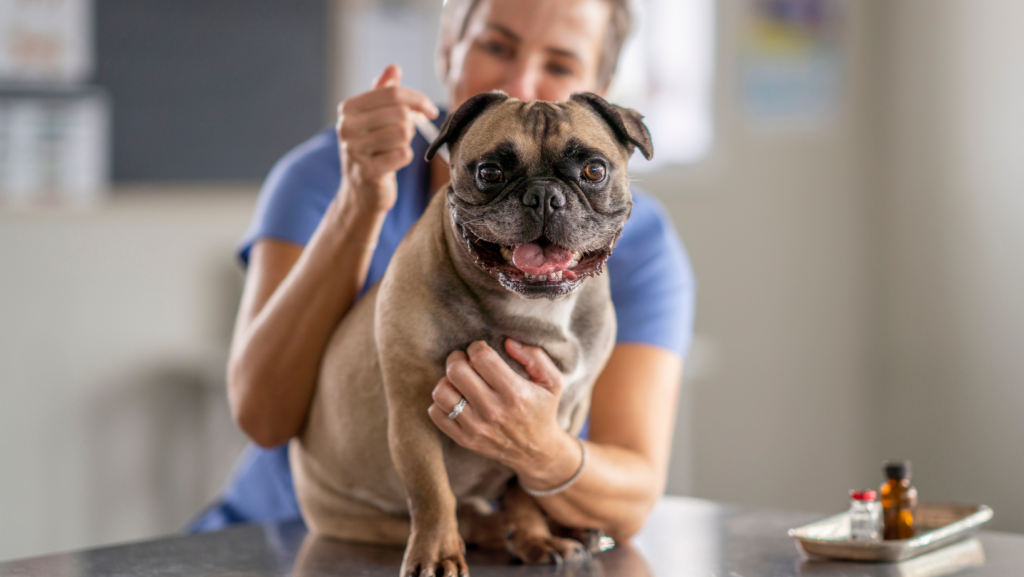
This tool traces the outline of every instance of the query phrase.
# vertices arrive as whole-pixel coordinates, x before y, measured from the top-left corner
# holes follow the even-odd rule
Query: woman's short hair
[[[611,11],[608,29],[603,42],[597,77],[598,88],[607,88],[615,72],[622,47],[632,27],[632,15],[629,5],[629,0],[602,0],[609,4]],[[436,53],[436,67],[443,80],[448,75],[449,52],[464,36],[470,16],[480,0],[446,0],[442,13]]]

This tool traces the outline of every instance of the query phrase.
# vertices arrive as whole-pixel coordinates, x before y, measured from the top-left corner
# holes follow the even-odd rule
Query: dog
[[[566,533],[589,542],[553,535],[537,503],[513,483],[513,470],[461,447],[439,431],[427,414],[433,388],[445,372],[445,357],[475,341],[486,341],[519,375],[528,376],[501,346],[507,338],[543,348],[565,377],[557,418],[560,426],[574,435],[580,432],[589,410],[590,392],[614,347],[616,324],[607,276],[600,274],[633,208],[626,165],[636,147],[649,159],[653,152],[650,135],[638,112],[612,105],[591,92],[576,94],[565,102],[520,101],[498,91],[473,96],[446,119],[426,155],[428,162],[442,145],[450,151],[451,183],[435,195],[397,249],[384,276],[344,317],[328,342],[311,406],[301,434],[291,442],[291,464],[299,506],[312,533],[351,541],[406,545],[401,575],[466,575],[465,544],[504,547],[528,563],[585,558],[596,543],[594,530]],[[466,504],[502,501],[503,514],[484,517]]]

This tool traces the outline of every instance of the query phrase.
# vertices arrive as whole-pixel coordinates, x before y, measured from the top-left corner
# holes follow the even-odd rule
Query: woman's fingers
[[[350,116],[390,106],[400,105],[422,112],[431,118],[436,118],[439,112],[436,106],[425,94],[409,87],[397,85],[392,85],[372,90],[345,100],[339,106],[338,112],[340,117]]]
[[[393,105],[383,107],[367,112],[342,117],[339,126],[339,134],[342,139],[350,139],[360,137],[382,128],[407,123],[410,127],[414,126],[411,117],[412,112],[406,107],[401,105]]]
[[[402,70],[400,66],[396,64],[389,64],[372,83],[372,89],[376,89],[392,85],[396,85],[400,84],[402,75]]]
[[[367,166],[365,170],[368,175],[384,175],[388,173],[394,172],[406,166],[412,161],[414,154],[411,147],[405,146],[391,151],[379,153],[373,156],[366,162]]]
[[[472,342],[467,351],[470,363],[476,371],[493,389],[513,395],[521,394],[519,385],[523,382],[522,377],[513,370],[501,356],[484,341]]]
[[[402,73],[398,65],[391,65],[374,81],[373,90],[345,100],[339,105],[337,131],[341,153],[343,184],[349,185],[367,203],[387,209],[393,206],[395,191],[394,173],[411,162],[414,156],[410,147],[416,131],[411,115],[422,113],[432,118],[437,116],[438,110],[427,96],[415,90],[400,85]]]
[[[451,382],[447,377],[442,377],[438,384],[432,392],[432,398],[435,404],[447,413],[451,413],[462,398],[462,394]]]
[[[389,210],[394,204],[397,194],[396,172],[414,160],[411,145],[415,132],[412,115],[421,113],[435,119],[439,111],[428,97],[420,92],[400,85],[402,74],[400,67],[392,65],[387,67],[375,81],[370,91],[345,100],[339,105],[336,131],[339,141],[342,181],[341,194],[351,195],[359,205],[372,210]]]
[[[428,415],[438,428],[447,435],[460,444],[462,444],[463,436],[458,418],[453,420],[448,418],[448,413],[441,407],[435,403],[428,408]],[[460,415],[460,419],[466,415]]]
[[[348,152],[362,159],[371,157],[375,154],[386,152],[399,148],[408,147],[412,138],[413,126],[400,124],[380,128],[362,136],[344,141]]]
[[[538,347],[524,345],[510,338],[505,341],[506,350],[511,357],[522,364],[530,377],[530,380],[545,387],[554,392],[560,392],[562,381],[561,373],[544,350]]]
[[[449,355],[446,361],[446,378],[462,396],[466,397],[469,403],[473,405],[484,418],[492,413],[491,404],[496,401],[494,392],[470,362],[468,355],[461,351],[455,351]]]
[[[428,414],[439,429],[461,445],[469,447],[471,442],[472,431],[476,430],[479,420],[476,409],[468,399],[460,414],[453,419],[448,417],[464,396],[451,382],[447,377],[442,377],[432,393],[433,402],[428,409]]]
[[[464,351],[456,350],[450,353],[446,359],[446,368],[454,362],[463,361],[468,361],[468,356]]]

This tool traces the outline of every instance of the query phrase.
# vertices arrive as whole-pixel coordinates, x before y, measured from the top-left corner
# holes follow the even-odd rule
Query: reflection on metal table
[[[658,504],[644,530],[631,542],[599,554],[584,565],[561,567],[532,567],[510,564],[506,553],[470,551],[467,557],[473,577],[550,575],[618,577],[739,577],[772,576],[870,577],[1013,576],[1024,575],[1024,535],[982,531],[968,540],[898,564],[876,564],[803,559],[786,530],[824,517],[818,514],[728,505],[682,497],[666,497]],[[0,577],[191,576],[341,576],[348,575],[397,577],[402,557],[400,548],[361,545],[311,537],[299,522],[245,526],[208,534],[170,537],[156,540],[0,563]]]

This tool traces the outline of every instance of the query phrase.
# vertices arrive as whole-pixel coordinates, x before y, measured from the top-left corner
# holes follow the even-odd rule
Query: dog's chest
[[[553,329],[567,339],[572,338],[571,329],[572,314],[577,300],[573,297],[555,301],[544,299],[527,299],[516,297],[510,297],[504,307],[507,314],[520,319],[526,319],[549,330]]]
[[[529,342],[541,346],[561,370],[563,377],[562,396],[558,413],[559,426],[568,430],[573,411],[589,392],[594,370],[590,352],[586,350],[573,326],[574,315],[577,311],[577,299],[573,297],[555,301],[543,299],[524,299],[516,297],[510,300],[505,308],[507,314],[516,320],[515,324],[531,326],[535,329]]]

